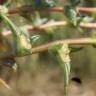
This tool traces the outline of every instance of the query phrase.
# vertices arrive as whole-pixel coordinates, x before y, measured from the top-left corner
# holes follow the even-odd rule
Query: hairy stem
[[[43,44],[36,47],[33,47],[32,49],[32,53],[27,54],[23,55],[17,55],[10,53],[8,53],[0,54],[0,59],[2,59],[10,57],[21,57],[29,55],[38,53],[48,50],[48,49],[52,44],[59,43],[63,44],[76,45],[81,45],[81,44],[85,45],[92,44],[96,44],[96,39],[88,38],[80,38],[76,39],[72,39],[60,40],[55,41],[47,43],[48,44]]]

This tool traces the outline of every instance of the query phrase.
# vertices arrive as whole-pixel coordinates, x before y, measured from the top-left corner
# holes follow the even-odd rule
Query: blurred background
[[[17,72],[14,73],[9,67],[2,67],[1,65],[0,75],[1,73],[1,78],[4,78],[5,80],[11,88],[12,89],[8,89],[3,86],[3,84],[0,84],[0,96],[63,96],[64,92],[64,88],[63,87],[64,83],[63,78],[63,73],[59,67],[58,63],[47,51],[45,52],[40,53],[36,54],[33,54],[29,56],[20,57],[16,58],[16,63],[17,63],[19,68],[18,68]],[[91,45],[75,45],[77,46],[72,46],[75,47],[81,46],[85,47],[81,50],[70,54],[71,60],[71,72],[70,81],[69,92],[69,96],[96,96],[96,48]],[[96,34],[96,29],[76,28],[75,28],[68,26],[64,26],[58,27],[58,26],[53,28],[49,28],[45,30],[40,30],[35,32],[30,33],[31,36],[36,35],[40,35],[40,40],[33,45],[36,46],[56,40],[70,38],[75,38],[86,37],[95,36]],[[31,16],[26,19],[24,18],[26,17],[24,14],[20,13],[22,15],[15,14],[11,16],[10,17],[13,22],[18,26],[24,26],[28,24],[32,25],[37,26],[43,23],[57,21],[61,20],[66,20],[64,14],[55,12],[53,13],[44,13],[36,12]],[[10,8],[18,7],[26,5],[30,5],[34,7],[34,0],[9,0],[10,4],[9,5]],[[96,7],[96,1],[94,0],[80,0],[82,1],[78,7],[81,6],[92,7]],[[45,0],[48,1],[54,1],[55,5],[54,6],[63,6],[68,3],[68,0]],[[88,19],[92,18],[92,22],[95,22],[96,18],[96,13],[91,13],[93,14],[84,14],[88,16]],[[2,30],[7,30],[8,28],[2,23],[1,22]],[[10,42],[12,41],[12,37],[9,35],[6,39]],[[31,17],[32,22],[30,22],[30,17]],[[77,78],[78,79],[80,80],[78,82]],[[76,79],[71,79],[74,78]]]

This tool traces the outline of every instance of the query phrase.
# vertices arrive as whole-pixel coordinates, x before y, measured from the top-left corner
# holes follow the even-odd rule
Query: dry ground
[[[29,73],[27,70],[27,72],[25,71],[21,72],[21,73],[18,79],[16,81],[16,77],[14,80],[14,78],[10,80],[10,84],[9,84],[12,89],[9,89],[5,88],[1,83],[0,90],[0,96],[63,96],[64,91],[63,86],[63,75],[59,68],[58,67],[56,68],[43,68],[43,70],[39,70],[38,72]],[[76,82],[71,81],[70,83],[69,90],[69,96],[96,96],[96,84],[95,80],[83,80],[83,83],[81,85],[76,83]]]

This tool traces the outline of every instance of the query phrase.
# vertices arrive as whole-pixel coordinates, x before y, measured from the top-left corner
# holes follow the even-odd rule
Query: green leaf
[[[82,0],[69,0],[71,5],[73,6],[71,7],[75,7],[78,6],[79,3],[80,5],[81,1]]]
[[[38,9],[43,8],[44,4],[44,1],[43,3],[44,0],[35,0],[34,3],[36,9]]]
[[[40,35],[33,35],[35,36],[31,36],[30,39],[32,45],[33,45],[40,41],[41,37]]]
[[[55,2],[52,0],[45,0],[45,3],[46,7],[51,7],[55,6]]]
[[[77,14],[75,10],[69,5],[65,5],[64,8],[64,14],[68,20],[69,22],[70,23],[75,26],[77,25]]]
[[[83,48],[84,47],[71,47],[70,49],[70,53],[81,51]]]
[[[34,2],[35,8],[39,9],[42,8],[52,7],[55,6],[55,2],[52,0],[35,0]]]
[[[41,18],[40,14],[37,10],[32,17],[32,22],[33,26],[37,27],[42,24],[47,22],[47,18]]]
[[[82,18],[82,22],[86,23],[94,21],[93,17],[87,16],[83,17]]]
[[[15,62],[13,66],[12,67],[13,71],[16,72],[17,72],[18,66],[16,62]]]
[[[11,0],[5,0],[6,2],[5,1],[3,5],[8,7],[11,3],[13,1]]]
[[[2,60],[0,60],[0,65],[12,68],[15,73],[17,70],[17,64],[14,58],[6,58]]]

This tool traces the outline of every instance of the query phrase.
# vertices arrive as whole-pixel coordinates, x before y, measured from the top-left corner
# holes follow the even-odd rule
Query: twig
[[[35,54],[33,53],[38,53],[44,51],[45,51],[53,44],[57,43],[61,43],[62,45],[62,43],[72,45],[79,45],[84,44],[84,45],[88,44],[86,45],[91,44],[96,44],[96,39],[88,38],[81,38],[77,39],[70,39],[60,40],[49,43],[38,46],[34,48],[32,48],[32,53]]]
[[[53,44],[59,43],[64,44],[75,45],[79,45],[84,44],[85,45],[92,44],[96,44],[96,39],[88,38],[80,38],[78,39],[69,39],[59,40],[47,43],[48,44],[45,44],[35,47],[32,48],[32,53],[28,54],[21,55],[13,54],[9,52],[8,53],[0,54],[0,59],[9,58],[10,58],[13,57],[11,58],[16,57],[22,57],[33,54],[42,52],[48,50],[49,47]]]
[[[96,8],[83,7],[78,7],[77,10],[81,11],[79,12],[91,13],[95,13],[96,12]]]
[[[9,85],[2,79],[0,77],[0,83],[4,85],[6,88],[10,90],[11,89]]]
[[[33,9],[32,6],[28,5],[26,6],[14,8],[10,8],[8,13],[11,14],[16,14],[20,12],[20,11],[24,11],[30,13],[35,13],[33,12],[37,10],[35,9]],[[49,8],[39,9],[39,11],[44,12],[64,12],[64,8],[62,7],[51,7],[53,8]],[[81,12],[89,13],[93,13],[96,12],[96,8],[82,7],[77,7],[77,10]],[[20,10],[21,9],[23,10]]]
[[[54,22],[50,22],[45,24],[43,24],[37,27],[34,27],[30,25],[26,25],[25,27],[27,28],[29,32],[31,32],[35,30],[35,31],[38,30],[45,29],[49,27],[62,26],[68,25],[67,24],[67,22],[65,21],[58,21]],[[80,27],[85,28],[95,28],[96,30],[96,23],[82,23],[81,21],[80,26]],[[3,36],[6,36],[11,35],[11,31],[9,30],[5,31],[2,32]]]

